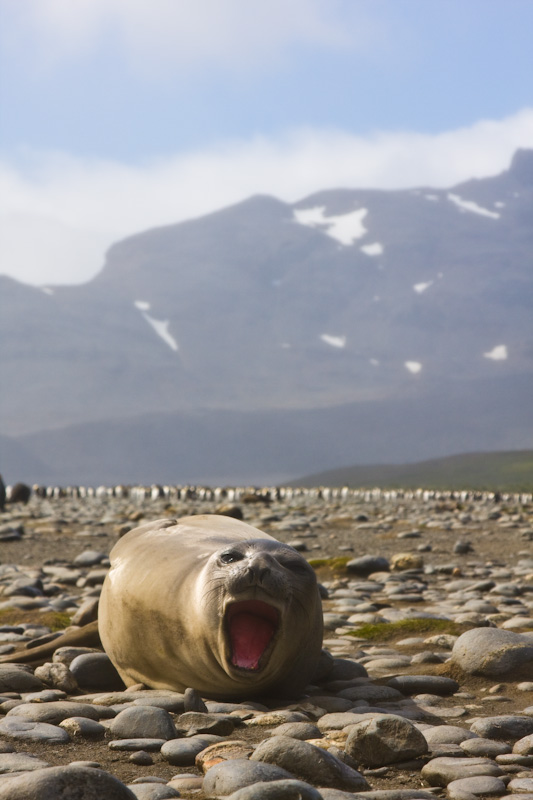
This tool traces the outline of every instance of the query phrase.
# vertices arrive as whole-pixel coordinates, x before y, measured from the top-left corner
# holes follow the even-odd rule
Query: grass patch
[[[400,637],[443,634],[459,635],[470,629],[472,625],[460,624],[447,620],[428,618],[416,618],[387,623],[365,624],[352,631],[348,631],[345,635],[376,641],[389,641]]]
[[[28,610],[26,611],[15,608],[8,608],[0,611],[0,624],[14,626],[24,624],[36,624],[48,627],[54,632],[65,629],[72,623],[68,613],[51,611],[43,612],[36,610]]]

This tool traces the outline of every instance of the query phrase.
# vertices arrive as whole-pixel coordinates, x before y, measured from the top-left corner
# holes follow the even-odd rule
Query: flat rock
[[[178,735],[172,718],[168,712],[163,709],[152,706],[133,706],[120,711],[110,724],[109,729],[111,735],[116,738],[138,738],[173,739]]]
[[[225,796],[245,787],[260,782],[268,782],[295,778],[288,771],[273,764],[247,760],[245,758],[220,762],[208,770],[204,778],[203,789],[206,796]]]
[[[250,760],[270,763],[287,770],[296,777],[313,785],[328,786],[354,792],[369,788],[365,778],[357,771],[348,766],[327,751],[308,743],[284,736],[275,736],[260,743],[252,755]]]
[[[304,782],[297,780],[288,780],[283,780],[268,782],[259,782],[241,789],[229,795],[228,800],[322,800],[322,796],[315,788]]]
[[[486,776],[499,777],[502,773],[502,771],[495,762],[487,758],[466,758],[438,757],[431,760],[422,768],[421,775],[431,786],[447,786],[450,782],[464,778],[477,776],[481,775]]]
[[[0,721],[0,735],[8,739],[47,742],[51,744],[58,744],[65,743],[70,741],[69,733],[58,726],[46,723],[41,723],[14,717],[9,718],[7,717]]]

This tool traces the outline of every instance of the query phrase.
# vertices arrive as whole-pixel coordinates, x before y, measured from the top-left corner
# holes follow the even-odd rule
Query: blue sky
[[[139,230],[200,215],[262,191],[292,202],[316,190],[341,186],[397,188],[421,185],[447,186],[469,177],[495,174],[506,167],[516,147],[533,147],[533,0],[268,0],[28,0],[0,0],[0,242],[3,272],[35,284],[85,281],[101,269],[106,248],[114,241]]]

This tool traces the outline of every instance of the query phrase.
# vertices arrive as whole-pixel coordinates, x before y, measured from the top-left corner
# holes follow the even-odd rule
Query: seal
[[[278,696],[298,696],[314,676],[321,652],[323,625],[320,594],[313,569],[297,551],[242,521],[220,515],[198,515],[175,520],[159,520],[130,531],[117,542],[110,555],[111,567],[104,583],[100,600],[98,625],[103,647],[127,686],[143,682],[147,687],[180,691],[194,687],[202,696],[219,699],[236,699],[267,694]]]

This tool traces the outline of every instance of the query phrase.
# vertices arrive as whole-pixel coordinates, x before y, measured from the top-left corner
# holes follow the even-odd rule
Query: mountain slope
[[[463,431],[471,449],[524,447],[532,429],[526,412],[533,392],[533,345],[531,313],[533,302],[533,151],[518,151],[508,172],[445,190],[420,189],[403,191],[327,190],[292,205],[262,195],[202,218],[137,234],[111,247],[101,273],[86,285],[34,288],[0,277],[0,372],[5,389],[0,392],[0,432],[36,448],[35,456],[49,464],[54,440],[69,450],[67,432],[95,424],[95,430],[143,429],[148,419],[173,416],[194,427],[195,414],[255,414],[258,428],[275,411],[297,419],[300,412],[318,413],[317,424],[337,431],[344,407],[357,407],[357,419],[369,419],[364,435],[373,443],[374,457],[367,447],[365,461],[380,459],[398,461],[459,451],[457,431]],[[413,424],[411,438],[397,435],[408,408],[417,408],[425,421],[439,407],[422,449]],[[318,469],[343,463],[342,438],[323,449]],[[480,388],[485,381],[494,387],[495,400],[485,414]],[[516,412],[507,429],[501,430],[506,395]],[[83,450],[69,448],[72,470],[83,467]],[[49,451],[40,449],[41,437],[47,437]],[[192,441],[186,458],[192,458],[197,448]],[[457,405],[456,397],[476,399]],[[247,453],[246,441],[236,455]]]

